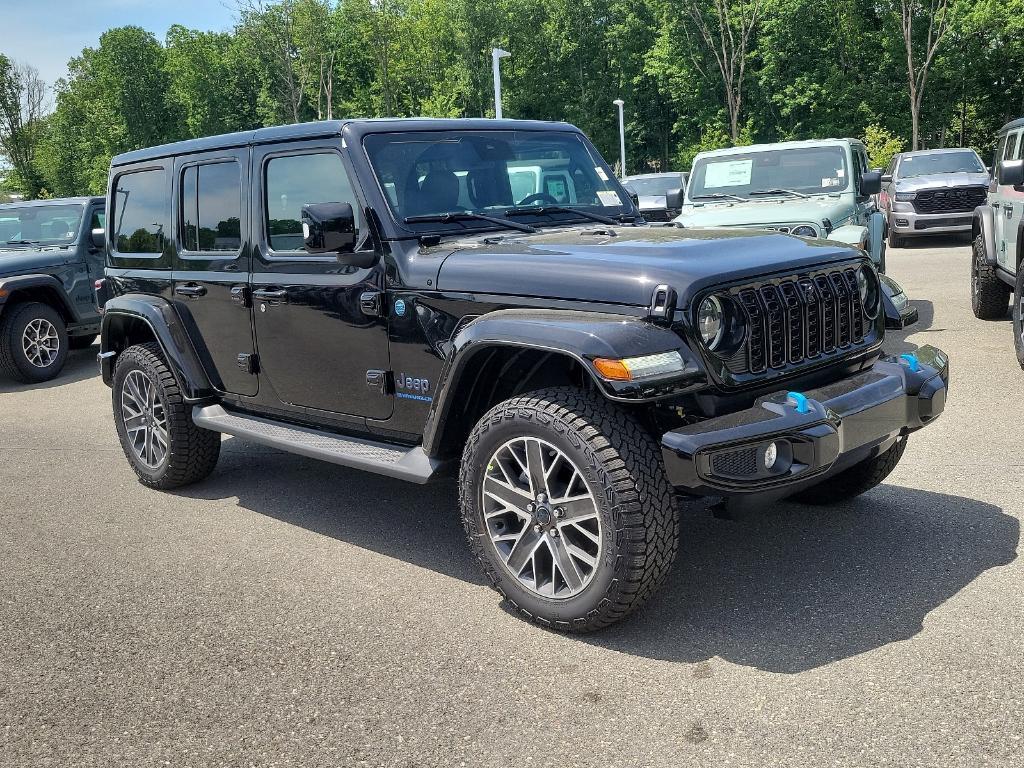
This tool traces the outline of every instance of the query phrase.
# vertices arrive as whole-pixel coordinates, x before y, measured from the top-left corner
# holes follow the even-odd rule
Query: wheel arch
[[[990,205],[986,204],[975,209],[972,221],[972,241],[982,234],[985,253],[985,261],[990,266],[996,266],[996,253],[994,233],[993,211]]]
[[[0,316],[10,306],[21,303],[36,302],[47,304],[57,311],[67,326],[79,321],[79,316],[59,280],[50,275],[41,274],[39,275],[24,275],[0,280]]]

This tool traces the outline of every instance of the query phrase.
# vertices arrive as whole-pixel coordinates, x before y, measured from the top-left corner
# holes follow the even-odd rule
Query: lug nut
[[[545,494],[542,493],[537,495],[537,502],[542,503],[546,502],[547,498]]]
[[[554,514],[556,518],[561,518],[565,516],[565,511],[564,509],[559,507],[554,510]]]
[[[534,531],[538,533],[542,532],[542,526],[538,524],[537,524],[535,525],[534,526]]]
[[[527,505],[526,510],[527,512],[532,514],[535,510],[535,505],[531,503]]]
[[[551,537],[556,539],[559,535],[559,531],[555,528],[551,528],[549,532]]]

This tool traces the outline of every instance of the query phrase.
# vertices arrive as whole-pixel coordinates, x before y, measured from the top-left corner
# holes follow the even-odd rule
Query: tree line
[[[139,27],[115,27],[68,62],[68,75],[49,87],[31,65],[0,56],[0,187],[32,197],[103,193],[112,154],[187,138],[307,120],[383,116],[493,117],[490,48],[501,47],[513,55],[501,63],[504,116],[567,121],[580,126],[610,160],[618,156],[614,98],[625,99],[628,171],[687,169],[697,151],[734,144],[833,136],[865,137],[876,165],[903,148],[966,145],[987,154],[999,125],[1024,113],[1024,0],[489,0],[239,0],[232,30],[214,33],[173,25],[162,40]]]

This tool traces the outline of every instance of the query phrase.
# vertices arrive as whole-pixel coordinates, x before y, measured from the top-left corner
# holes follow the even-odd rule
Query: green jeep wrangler
[[[971,291],[973,313],[980,319],[1003,319],[1012,292],[1016,297],[1013,306],[1014,343],[1018,360],[1024,368],[1024,326],[1022,322],[1024,295],[1024,271],[1019,268],[1024,252],[1024,147],[1024,117],[1004,125],[998,135],[992,170],[992,177],[986,203],[975,210],[972,229],[973,249]]]
[[[869,170],[867,152],[864,144],[852,138],[786,142],[721,149],[697,154],[676,224],[683,227],[742,227],[774,230],[809,238],[824,238],[857,246],[868,252],[880,273],[885,271],[885,219],[874,199],[881,189],[881,170]]]

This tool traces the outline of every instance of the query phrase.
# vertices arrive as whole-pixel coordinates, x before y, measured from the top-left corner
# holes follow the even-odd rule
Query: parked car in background
[[[926,235],[958,233],[971,234],[974,208],[984,203],[990,179],[988,172],[975,151],[970,148],[926,150],[896,154],[882,176],[882,190],[879,196],[879,205],[887,214],[888,242],[891,247],[902,247],[908,238]]]
[[[64,366],[69,349],[85,348],[92,344],[99,330],[100,319],[93,300],[93,282],[103,275],[102,235],[94,242],[91,230],[104,228],[104,197],[56,199],[0,205],[0,376],[26,383],[43,382],[56,377]]]
[[[622,183],[630,193],[637,195],[640,212],[647,222],[669,222],[680,213],[679,208],[669,208],[667,200],[668,194],[675,190],[685,190],[688,174],[684,172],[670,172],[632,175],[621,179]]]
[[[973,252],[971,279],[972,310],[979,319],[1004,319],[1011,294],[1015,295],[1012,317],[1015,349],[1019,363],[1024,369],[1024,271],[1020,268],[1024,255],[1024,117],[1005,125],[999,132],[993,160],[992,175],[985,202],[974,212],[972,220]]]

